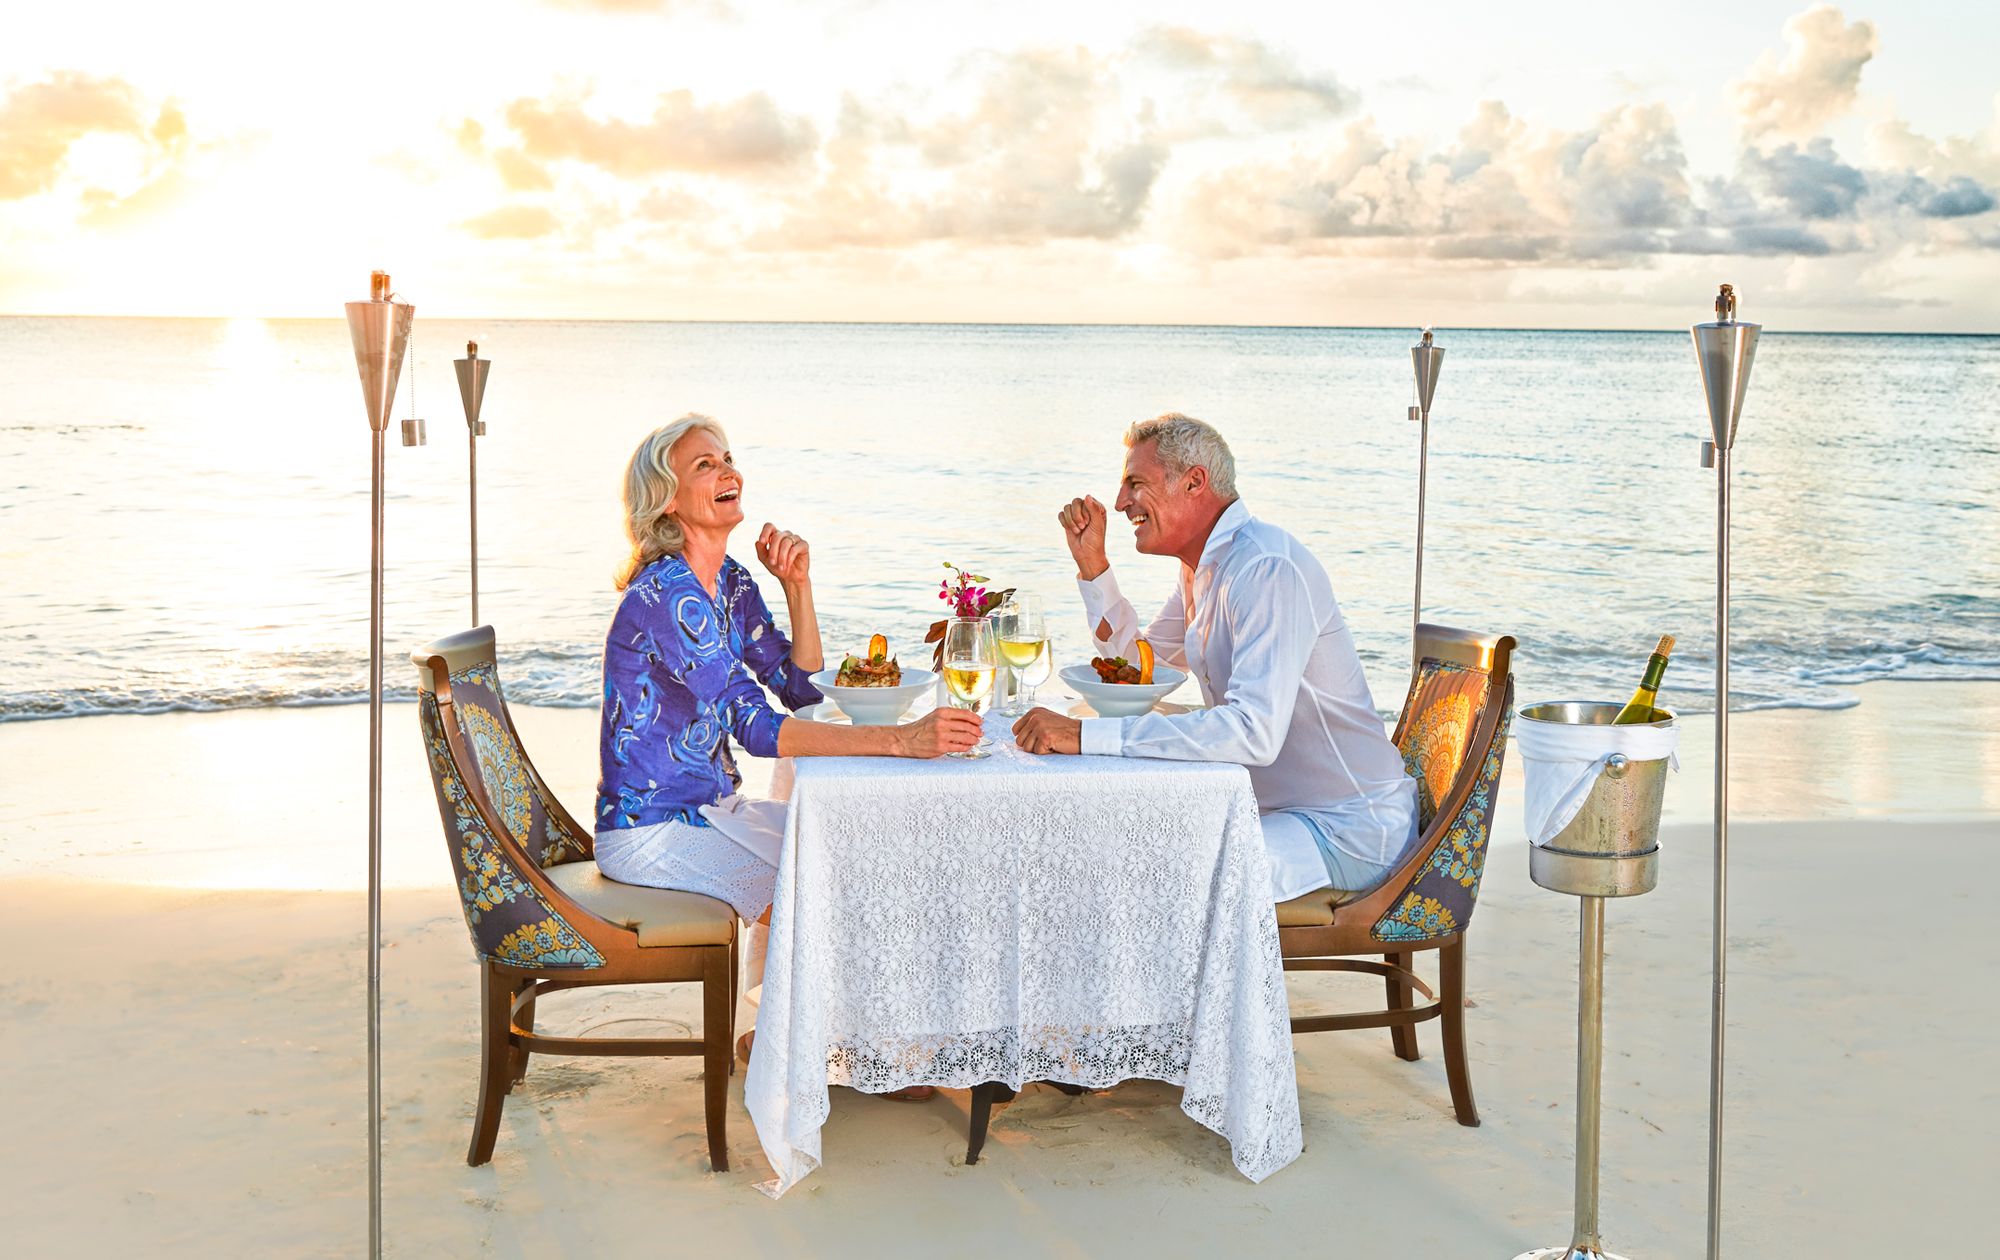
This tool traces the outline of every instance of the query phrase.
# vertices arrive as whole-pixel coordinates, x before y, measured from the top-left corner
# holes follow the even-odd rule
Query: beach
[[[1571,1201],[1577,903],[1528,882],[1516,760],[1509,761],[1470,949],[1468,1039],[1482,1127],[1453,1124],[1435,1029],[1420,1029],[1421,1062],[1395,1060],[1384,1032],[1295,1037],[1306,1152],[1260,1186],[1235,1174],[1222,1141],[1185,1119],[1174,1088],[1141,1082],[1077,1099],[1037,1086],[999,1113],[982,1164],[963,1168],[966,1094],[905,1106],[836,1090],[822,1170],[775,1204],[752,1189],[767,1173],[735,1083],[728,1173],[708,1171],[696,1061],[538,1060],[508,1103],[493,1164],[464,1165],[475,1083],[476,979],[408,704],[387,709],[384,999],[385,1229],[389,1255],[636,1254],[703,1245],[755,1254],[1190,1255],[1261,1246],[1499,1257],[1568,1239]],[[33,961],[7,978],[9,1126],[0,1227],[17,1254],[348,1256],[365,1249],[365,708],[332,707],[2,723],[0,907]],[[1986,847],[2000,839],[2000,684],[1882,683],[1857,688],[1862,704],[1836,713],[1776,710],[1735,717],[1726,1239],[1733,1251],[1832,1258],[1983,1235],[1981,1202],[2000,1097],[1989,1071],[1996,948],[1975,898]],[[1691,719],[1669,795],[1659,890],[1609,907],[1602,1215],[1607,1245],[1634,1257],[1699,1254],[1705,1206],[1710,907],[1708,718]],[[595,768],[593,712],[522,707],[516,714],[527,746],[572,812],[587,809]],[[699,1008],[691,987],[548,1000],[541,1017],[549,1028],[690,1026]],[[1294,1001],[1378,998],[1377,981],[1295,976]]]

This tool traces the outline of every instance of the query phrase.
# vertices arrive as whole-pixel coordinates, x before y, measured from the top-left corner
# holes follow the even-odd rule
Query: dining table
[[[1303,1149],[1288,1005],[1257,806],[1246,770],[1233,764],[1026,753],[1013,743],[1010,716],[986,715],[989,756],[973,759],[806,758],[780,762],[772,791],[790,800],[744,1098],[773,1176],[758,1187],[777,1197],[818,1168],[833,1085],[880,1094],[919,1084],[956,1089],[1046,1081],[1099,1090],[1136,1078],[1180,1085],[1184,1113],[1226,1141],[1236,1170],[1258,1182],[1290,1163]]]

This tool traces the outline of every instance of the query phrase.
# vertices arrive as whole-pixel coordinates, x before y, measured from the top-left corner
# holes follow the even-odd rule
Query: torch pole
[[[1719,1260],[1722,1189],[1727,941],[1728,753],[1729,712],[1730,464],[1730,448],[1722,447],[1714,451],[1718,477],[1717,518],[1717,572],[1715,690],[1716,698],[1711,1062],[1708,1188],[1707,1258]]]
[[[369,300],[346,303],[346,314],[371,431],[370,590],[368,807],[367,1002],[369,1221],[369,1256],[379,1259],[382,1251],[381,984],[382,768],[386,431],[409,338],[414,307],[395,301],[387,272],[371,273]],[[402,439],[406,447],[424,444],[424,423],[413,415],[401,423]]]
[[[1428,417],[1428,408],[1423,408],[1420,421],[1420,454],[1419,495],[1413,604],[1413,645],[1417,640],[1422,622],[1421,609],[1421,597],[1427,498]]]
[[[475,426],[468,426],[469,511],[470,581],[471,612],[472,626],[480,625],[479,606],[477,510],[477,434]]]
[[[369,1080],[368,1087],[370,1181],[369,1204],[370,1256],[379,1259],[382,1253],[382,1213],[381,1065],[380,1044],[381,1020],[380,983],[381,933],[382,771],[384,602],[385,432],[375,428],[372,438],[370,705],[369,710],[368,971],[367,975]]]
[[[1413,645],[1417,640],[1422,623],[1421,596],[1427,500],[1428,423],[1444,350],[1435,343],[1433,330],[1426,328],[1421,331],[1420,342],[1411,349],[1416,401],[1409,409],[1409,418],[1420,423],[1420,451],[1418,513],[1413,601]]]
[[[1730,458],[1762,325],[1736,319],[1737,297],[1732,285],[1722,284],[1715,300],[1715,320],[1691,328],[1712,429],[1712,440],[1703,440],[1701,465],[1717,472],[1715,656],[1715,755],[1711,1045],[1706,1256],[1718,1260],[1721,1250],[1722,1166],[1724,1119],[1727,951],[1728,845],[1729,619],[1731,506]]]

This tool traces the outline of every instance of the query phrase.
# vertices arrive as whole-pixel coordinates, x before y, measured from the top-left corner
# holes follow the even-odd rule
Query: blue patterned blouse
[[[712,598],[680,556],[668,555],[643,568],[627,586],[606,640],[595,829],[602,832],[679,820],[705,827],[699,808],[734,792],[742,781],[729,748],[728,734],[754,756],[776,756],[778,729],[786,717],[771,708],[759,683],[767,684],[792,711],[821,699],[821,694],[790,661],[791,643],[776,626],[748,570],[733,558],[726,559]]]

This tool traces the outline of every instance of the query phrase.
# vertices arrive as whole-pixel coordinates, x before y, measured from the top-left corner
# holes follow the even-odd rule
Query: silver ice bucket
[[[1578,896],[1618,897],[1642,894],[1656,887],[1658,876],[1658,835],[1669,759],[1634,761],[1615,753],[1595,782],[1579,812],[1546,846],[1530,846],[1530,877],[1543,888]],[[1565,701],[1533,704],[1519,710],[1518,717],[1524,723],[1609,726],[1623,705],[1615,703]],[[1666,716],[1649,725],[1664,726],[1675,720],[1671,710],[1657,709]]]

